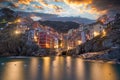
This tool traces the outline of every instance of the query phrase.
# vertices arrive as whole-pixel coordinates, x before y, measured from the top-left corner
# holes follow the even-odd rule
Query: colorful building
[[[58,43],[59,45],[58,41],[59,37],[58,38],[59,35],[54,29],[47,26],[43,26],[38,23],[40,22],[34,22],[33,26],[34,32],[34,41],[42,48],[50,48],[48,49],[58,48]]]

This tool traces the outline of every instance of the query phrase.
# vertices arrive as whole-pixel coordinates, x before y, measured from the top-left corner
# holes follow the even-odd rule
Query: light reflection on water
[[[118,64],[101,63],[96,61],[95,62],[85,61],[79,58],[75,58],[71,57],[67,56],[69,57],[36,57],[28,58],[14,59],[4,58],[4,61],[1,57],[0,60],[3,62],[0,62],[0,80],[120,80],[120,65]],[[3,65],[1,64],[6,63]]]
[[[43,66],[42,64],[43,68],[43,76],[44,74],[43,78],[44,77],[43,79],[45,80],[49,80],[50,76],[49,73],[50,75],[50,57],[47,57],[43,58]]]
[[[15,62],[10,62],[5,64],[4,71],[2,73],[3,77],[2,75],[2,80],[24,80],[24,72],[23,68],[24,70],[23,66],[23,62],[19,61]]]
[[[76,75],[77,80],[85,80],[85,65],[83,60],[79,59],[77,59],[76,62],[76,70],[75,70],[77,74]]]
[[[30,61],[30,66],[28,65],[30,68],[30,73],[29,71],[30,77],[31,80],[36,80],[38,71],[38,67],[39,63],[37,62],[39,62],[38,58],[31,58]]]

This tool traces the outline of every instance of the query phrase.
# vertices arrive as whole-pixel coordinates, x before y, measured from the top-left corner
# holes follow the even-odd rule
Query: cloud
[[[115,13],[120,11],[120,1],[116,0],[0,0],[0,7],[2,8],[4,5],[4,7],[15,8],[19,10],[33,12],[45,13],[52,14],[56,14],[62,17],[79,17],[79,16],[88,18],[93,19],[91,18],[95,19],[102,15],[110,13]],[[11,4],[7,5],[9,6],[2,4],[1,3],[2,2],[8,2],[10,3],[11,1]]]
[[[10,3],[9,6],[11,6],[13,8],[18,8],[19,6],[19,4],[17,3]]]
[[[94,0],[93,3],[93,5],[99,9],[99,10],[110,9],[116,8],[116,9],[120,7],[120,1],[116,0]]]
[[[35,21],[41,20],[42,18],[38,16],[34,16],[36,15],[29,17]]]
[[[99,17],[100,16],[106,14],[114,14],[120,12],[120,1],[116,0],[64,0],[67,4],[71,6],[71,5],[76,6],[82,6],[81,12],[86,13],[84,12],[89,12],[87,13],[93,14]],[[87,8],[91,7],[90,8],[90,9]]]
[[[108,13],[114,12],[112,13],[117,12],[119,12],[120,10],[120,1],[118,0],[94,0],[92,4],[92,6],[97,8],[99,11],[106,10],[108,11]]]
[[[31,0],[18,0],[18,4],[19,3],[27,5],[30,4]]]
[[[41,7],[43,6],[33,5],[34,8],[41,9],[43,10],[45,8]]]
[[[27,17],[25,16],[27,15],[28,16],[32,18],[34,20],[39,20],[39,19],[43,21],[49,20],[50,21],[66,21],[64,22],[68,21],[71,21],[79,23],[90,23],[95,21],[85,18],[77,17],[60,17],[57,15],[51,14],[37,13],[31,12],[33,13],[23,12],[21,13],[27,14],[23,16]]]
[[[71,4],[75,6],[75,5],[78,6],[78,5],[84,5],[84,7],[88,7],[88,6],[91,6],[91,10],[92,10],[92,12],[97,12],[101,14],[101,13],[106,13],[107,12],[109,13],[110,12],[114,13],[114,12],[119,12],[120,11],[120,1],[119,0],[64,0],[68,4],[71,5]],[[86,4],[84,5],[84,4]],[[85,6],[86,5],[86,6]]]
[[[77,5],[84,4],[91,4],[92,2],[92,0],[64,0],[64,2],[66,2],[68,4],[73,4]]]

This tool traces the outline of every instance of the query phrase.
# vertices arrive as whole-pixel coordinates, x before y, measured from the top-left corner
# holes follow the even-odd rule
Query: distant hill
[[[87,24],[95,22],[95,20],[91,20],[86,18],[76,17],[60,17],[56,15],[50,14],[41,13],[31,12],[22,12],[18,11],[17,13],[23,17],[28,17],[33,16],[40,17],[42,21],[60,21],[65,22],[70,21],[78,23],[83,23]]]
[[[69,29],[74,29],[78,28],[80,24],[73,22],[69,22],[55,21],[39,21],[40,24],[44,25],[49,26],[55,29],[56,31],[65,33],[68,32]]]
[[[53,17],[49,19],[45,18],[44,20],[55,21],[62,21],[64,22],[71,21],[69,22],[73,21],[71,22],[82,23],[89,24],[95,22],[95,20],[91,20],[86,18],[76,17]]]
[[[41,20],[38,22],[42,25],[44,25],[49,26],[55,29],[56,31],[65,33],[68,32],[69,29],[74,29],[78,28],[80,23],[85,23],[83,22],[88,23],[92,22],[91,23],[94,21],[88,19],[76,17],[77,18],[73,17],[58,17],[57,15],[47,14],[40,13],[30,12],[21,12],[12,10],[8,8],[3,8],[1,9],[0,10],[0,21],[1,23],[5,22],[6,23],[8,21],[14,21],[17,17],[18,19],[18,17],[23,19],[24,17],[25,24],[30,26],[31,23],[32,25],[32,21],[30,17],[33,16],[41,17]],[[2,27],[3,25],[4,24],[0,24]]]
[[[13,19],[17,17],[17,13],[14,11],[8,8],[4,8],[0,9],[0,18],[8,19],[9,20]]]
[[[11,22],[15,20],[17,16],[17,13],[14,11],[8,8],[3,8],[1,9],[0,10],[0,28],[5,26],[7,22]]]

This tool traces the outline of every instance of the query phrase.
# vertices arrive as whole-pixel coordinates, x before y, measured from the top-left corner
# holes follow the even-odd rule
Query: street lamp
[[[82,41],[80,40],[78,40],[78,45],[81,45],[82,43]]]
[[[100,36],[100,33],[95,31],[94,33],[94,37],[98,36],[99,34]]]
[[[34,35],[34,41],[37,42],[37,37],[38,36]]]
[[[18,18],[17,22],[21,22],[20,18],[19,20]]]
[[[106,36],[106,31],[104,29],[102,32],[102,37]]]
[[[15,30],[15,34],[17,35],[21,33],[21,31],[19,30]]]
[[[15,23],[20,23],[21,21],[21,19],[17,19],[16,18]]]

